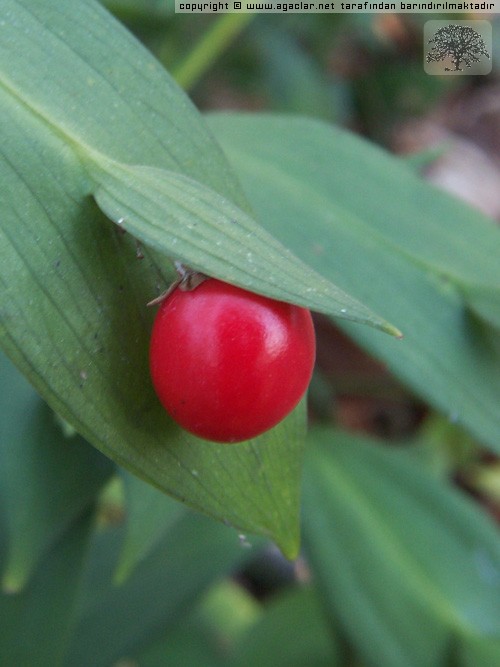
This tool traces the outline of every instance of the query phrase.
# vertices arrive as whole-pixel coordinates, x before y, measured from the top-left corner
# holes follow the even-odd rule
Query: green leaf
[[[0,635],[0,664],[7,666],[17,666],[58,667],[63,664],[63,657],[74,626],[76,605],[80,589],[83,560],[86,553],[89,531],[93,521],[93,514],[89,512],[70,527],[59,539],[41,561],[29,585],[20,594],[0,594],[0,624],[2,628]]]
[[[341,664],[334,639],[314,589],[297,587],[286,591],[270,601],[258,621],[250,626],[235,648],[235,654],[230,663],[231,667],[302,667],[307,664],[316,667],[334,667]]]
[[[287,241],[291,249],[308,264],[398,326],[405,334],[401,343],[365,328],[338,321],[339,325],[424,398],[499,452],[500,357],[484,324],[470,317],[469,306],[478,309],[490,322],[499,318],[493,308],[500,283],[500,232],[492,221],[418,179],[409,167],[374,146],[346,132],[315,121],[287,116],[220,114],[209,118],[210,125],[239,175],[258,218],[277,237]],[[479,286],[472,299],[474,285]]]
[[[121,469],[121,476],[123,480],[125,496],[126,533],[115,575],[116,584],[122,584],[141,560],[145,558],[155,546],[164,534],[179,517],[182,512],[182,506],[166,496],[154,487]]]
[[[204,597],[195,611],[195,615],[203,619],[206,625],[211,628],[213,633],[219,635],[219,640],[226,643],[228,647],[233,645],[242,635],[261,615],[261,605],[252,592],[246,587],[232,578],[226,578],[211,588]]]
[[[148,167],[118,163],[87,150],[90,159],[86,166],[96,183],[95,198],[102,211],[119,224],[121,229],[131,232],[149,246],[159,251],[164,251],[204,273],[281,300],[296,303],[318,311],[330,313],[346,319],[375,326],[395,335],[400,333],[390,325],[380,320],[367,309],[297,260],[295,256],[255,223],[252,218],[221,195],[197,182],[174,172]]]
[[[29,384],[6,358],[0,353],[0,412],[2,416],[0,432],[0,488],[7,535],[7,558],[2,580],[3,590],[13,593],[20,590],[26,583],[41,557],[77,517],[92,504],[95,496],[112,471],[112,464],[92,448],[80,437],[65,437],[54,415]]]
[[[500,639],[500,541],[497,529],[482,510],[450,486],[440,482],[403,451],[389,449],[369,441],[328,430],[313,431],[305,484],[304,529],[305,547],[330,613],[339,620],[368,665],[444,665],[454,647],[474,641]]]
[[[462,287],[462,293],[472,311],[486,322],[500,330],[500,291],[498,286],[489,286],[468,284]]]
[[[182,92],[151,57],[91,1],[82,8],[71,4],[60,13],[56,0],[34,10],[26,0],[7,0],[17,20],[4,26],[5,44],[0,53],[0,83],[7,102],[24,106],[28,112],[31,130],[39,140],[44,132],[57,135],[67,147],[74,149],[89,171],[93,183],[81,184],[85,195],[92,193],[108,215],[135,233],[139,239],[212,275],[273,296],[378,327],[397,335],[398,331],[303,264],[238,207],[248,207],[218,148]],[[42,92],[38,84],[40,73],[33,62],[44,72],[50,68],[47,85]],[[151,112],[145,122],[139,114],[145,109],[160,113],[161,103],[169,105],[160,118]],[[92,24],[92,30],[80,40],[84,22]],[[199,232],[206,242],[203,248],[193,228],[201,222]],[[35,43],[27,37],[35,28],[40,36]],[[151,155],[146,149],[152,141],[158,144]],[[182,244],[176,246],[177,236],[188,246],[188,254]],[[155,100],[148,85],[158,87]],[[137,53],[138,62],[131,63],[131,53]],[[107,49],[105,53],[101,42],[105,33]],[[129,50],[126,57],[118,52],[121,48]],[[14,67],[8,65],[14,55],[17,59]],[[65,38],[68,31],[71,35],[71,45]],[[77,168],[73,166],[71,177],[75,178]],[[137,139],[131,128],[141,133]]]
[[[166,417],[151,387],[148,366],[148,343],[154,313],[144,305],[173,279],[167,254],[179,258],[199,269],[253,289],[395,331],[296,258],[254,222],[246,212],[248,206],[231,169],[194,106],[150,54],[96,2],[5,0],[2,5],[0,53],[0,101],[3,119],[0,147],[0,226],[0,345],[51,406],[92,444],[121,465],[189,505],[243,529],[271,536],[289,556],[298,550],[298,502],[304,414],[299,410],[284,424],[258,441],[227,448],[203,443],[182,432]],[[97,210],[93,195],[108,215],[138,236],[125,235]],[[152,244],[155,252],[138,245],[139,241]]]
[[[224,649],[221,645],[219,637],[213,635],[202,621],[198,617],[192,618],[188,617],[177,627],[169,631],[161,640],[154,643],[138,655],[136,663],[143,667],[157,667],[165,665],[182,665],[188,667],[195,667],[199,665],[206,667],[228,667]]]
[[[340,94],[341,88],[333,78],[331,71],[327,74],[321,62],[302,44],[300,39],[290,31],[284,31],[280,24],[261,21],[254,30],[250,30],[247,40],[254,44],[262,70],[259,85],[270,99],[270,105],[275,110],[282,109],[288,112],[312,116],[326,120],[331,120],[341,115],[342,100]]]
[[[195,607],[173,627],[168,627],[164,635],[134,657],[142,667],[158,667],[158,665],[202,665],[206,667],[228,666],[234,643],[245,628],[253,623],[256,616],[260,615],[260,605],[251,594],[231,579],[226,578],[210,588]]]
[[[479,665],[490,665],[493,667],[500,664],[500,639],[487,639],[483,638],[479,639],[472,637],[466,639],[463,643],[463,647],[460,656],[460,667],[476,667]]]
[[[417,152],[408,154],[402,157],[405,164],[415,172],[420,173],[422,172],[440,158],[444,157],[451,147],[445,143],[432,146],[432,147],[423,149]]]
[[[34,3],[29,0],[5,0],[2,4],[2,39],[0,43],[0,84],[2,103],[13,100],[19,113],[24,106],[28,114],[30,129],[39,141],[33,147],[35,154],[43,145],[44,137],[38,123],[44,124],[49,134],[55,133],[73,145],[92,148],[113,159],[127,163],[148,165],[180,172],[204,183],[229,197],[240,205],[245,205],[244,197],[232,171],[188,98],[147,50],[97,2],[89,0],[83,3],[71,0],[62,4],[56,0]],[[40,87],[41,75],[46,83]]]
[[[116,587],[113,583],[114,562],[118,555],[123,535],[109,530],[97,536],[90,557],[78,623],[64,664],[70,667],[107,667],[120,659],[135,657],[167,632],[179,624],[196,601],[214,580],[232,571],[253,555],[253,550],[242,546],[233,531],[222,525],[184,510],[151,551],[137,566],[123,585]]]

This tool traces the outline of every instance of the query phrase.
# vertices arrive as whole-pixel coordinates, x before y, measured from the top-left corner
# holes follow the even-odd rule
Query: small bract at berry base
[[[182,427],[200,438],[223,443],[232,443],[251,439],[274,427],[295,408],[305,393],[311,378],[315,359],[315,334],[310,312],[305,308],[267,298],[214,279],[208,279],[191,291],[173,290],[161,304],[153,326],[150,349],[150,367],[153,384],[159,399],[170,416]]]

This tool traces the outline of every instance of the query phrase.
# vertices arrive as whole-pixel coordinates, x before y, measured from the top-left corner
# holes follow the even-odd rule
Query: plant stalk
[[[186,90],[191,89],[237,36],[241,33],[254,17],[252,13],[229,13],[220,16],[189,53],[172,72],[173,78]]]

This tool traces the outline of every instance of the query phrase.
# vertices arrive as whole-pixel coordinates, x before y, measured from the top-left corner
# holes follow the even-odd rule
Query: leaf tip
[[[281,536],[275,536],[275,542],[285,558],[290,561],[296,560],[299,555],[301,543],[300,532],[298,531],[293,534],[288,533]]]
[[[393,325],[389,323],[385,322],[382,328],[383,331],[394,337],[398,340],[402,340],[404,338],[404,334],[398,328]]]

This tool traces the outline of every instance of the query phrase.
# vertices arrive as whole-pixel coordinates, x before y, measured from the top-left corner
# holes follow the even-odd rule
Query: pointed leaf
[[[373,314],[367,308],[344,293],[301,262],[289,251],[255,223],[252,218],[216,192],[188,178],[169,171],[135,165],[121,164],[89,151],[90,160],[86,165],[96,184],[95,197],[100,208],[124,230],[130,231],[149,246],[160,251],[167,251],[193,268],[254,291],[353,321],[374,326],[394,335],[400,335],[396,329]]]
[[[400,343],[364,327],[356,327],[337,319],[338,324],[426,400],[464,426],[492,448],[500,452],[499,437],[500,356],[485,326],[469,315],[469,303],[492,323],[498,320],[496,295],[500,284],[500,230],[490,220],[420,180],[405,163],[349,133],[315,121],[287,116],[221,114],[209,118],[211,127],[236,168],[258,218],[277,237],[285,240],[299,257],[402,329],[405,337]],[[474,285],[483,285],[473,295]]]
[[[126,525],[126,533],[115,575],[115,583],[122,584],[134,569],[150,552],[178,518],[183,511],[182,506],[163,494],[157,489],[124,470],[120,470],[124,486]]]

